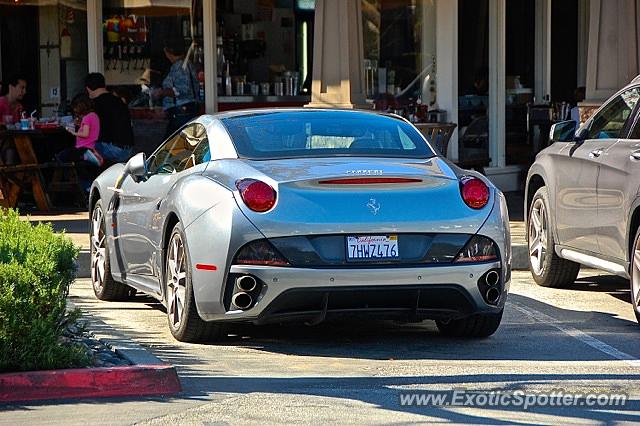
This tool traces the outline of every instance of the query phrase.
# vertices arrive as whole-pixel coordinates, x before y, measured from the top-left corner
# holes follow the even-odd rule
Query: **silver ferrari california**
[[[457,336],[483,337],[494,334],[500,323],[510,282],[511,260],[508,215],[504,195],[480,174],[460,169],[436,153],[418,130],[401,117],[371,112],[344,110],[282,109],[237,111],[202,116],[185,125],[147,158],[142,153],[105,171],[93,183],[90,196],[92,284],[98,299],[120,300],[140,290],[158,299],[166,306],[170,331],[180,341],[214,340],[223,336],[227,324],[244,322],[260,324],[296,321],[312,325],[328,319],[345,317],[387,319],[409,321],[435,320],[442,333]]]

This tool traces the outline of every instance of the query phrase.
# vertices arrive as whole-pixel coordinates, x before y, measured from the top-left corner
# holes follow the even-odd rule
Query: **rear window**
[[[398,119],[368,113],[342,112],[297,111],[292,112],[262,113],[225,118],[221,120],[229,132],[240,157],[251,159],[267,159],[334,156],[365,156],[388,157],[427,158],[435,156],[418,132],[410,125]]]

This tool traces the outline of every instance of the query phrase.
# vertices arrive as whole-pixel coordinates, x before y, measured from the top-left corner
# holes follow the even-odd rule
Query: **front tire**
[[[503,310],[495,314],[475,314],[465,318],[445,321],[437,320],[436,324],[440,332],[446,336],[459,337],[482,338],[490,336],[496,332],[501,322]]]
[[[559,257],[555,252],[555,243],[551,223],[550,206],[547,188],[542,186],[535,194],[532,200],[528,215],[527,240],[529,268],[533,277],[537,284],[544,287],[563,288],[573,283],[577,277],[580,269],[580,264]]]
[[[168,246],[166,250],[164,282],[168,322],[171,333],[177,340],[184,342],[196,342],[217,340],[223,336],[223,325],[203,321],[198,314],[195,302],[192,283],[191,264],[186,242],[186,238],[181,223],[178,222],[172,230]]]
[[[103,205],[101,200],[98,200],[93,208],[91,216],[90,241],[91,275],[92,286],[96,297],[101,300],[110,301],[124,300],[135,294],[135,290],[127,285],[117,282],[113,278],[111,273],[109,253],[107,245],[105,218]]]
[[[631,265],[630,270],[630,297],[636,319],[640,324],[640,228],[636,232],[632,249],[629,256]]]

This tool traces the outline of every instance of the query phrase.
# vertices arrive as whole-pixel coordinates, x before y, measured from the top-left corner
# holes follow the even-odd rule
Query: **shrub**
[[[20,220],[17,212],[10,210],[0,210],[0,371],[13,371],[64,368],[88,365],[88,357],[78,345],[63,344],[62,336],[68,324],[76,321],[80,311],[66,311],[66,301],[69,287],[75,276],[75,261],[79,251],[66,236],[54,233],[50,225],[41,224],[34,226],[28,222]]]

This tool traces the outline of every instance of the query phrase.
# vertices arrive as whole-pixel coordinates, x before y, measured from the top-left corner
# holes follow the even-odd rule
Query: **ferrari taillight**
[[[475,177],[465,176],[460,179],[460,187],[461,195],[465,203],[470,207],[474,209],[479,209],[485,206],[489,200],[489,188],[482,180]]]
[[[265,212],[273,208],[276,202],[276,192],[271,186],[261,181],[253,179],[243,179],[236,182],[236,184],[243,202],[252,210],[258,212]]]
[[[282,266],[288,266],[289,262],[266,240],[257,240],[247,244],[241,248],[235,258],[234,263],[238,264],[253,265]]]
[[[454,260],[454,262],[479,262],[496,261],[498,258],[496,247],[493,241],[486,237],[478,235],[474,235],[467,243]]]

